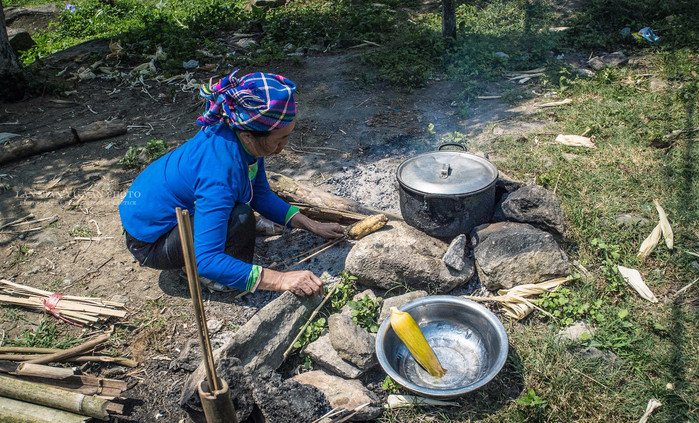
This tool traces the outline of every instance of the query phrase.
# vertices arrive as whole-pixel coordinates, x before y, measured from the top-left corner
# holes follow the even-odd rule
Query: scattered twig
[[[485,100],[498,99],[502,97],[503,96],[496,95],[493,95],[489,96],[477,96],[478,99]]]
[[[586,378],[599,385],[603,387],[608,390],[613,392],[613,390],[607,386],[598,381],[590,376],[587,375],[581,372],[574,368],[571,368],[571,370]]]
[[[103,237],[74,237],[73,239],[77,241],[97,241],[113,239],[115,237],[110,236],[107,236]]]
[[[29,215],[23,217],[7,223],[0,226],[0,230],[1,230],[7,227],[11,226],[28,219],[34,218],[34,215],[30,213]]]
[[[695,279],[695,280],[679,290],[673,295],[673,298],[675,298],[679,296],[681,294],[686,291],[690,288],[698,281],[699,281],[699,278]]]
[[[96,273],[98,273],[102,267],[103,267],[113,259],[114,257],[112,256],[104,262],[98,266],[95,270],[88,272],[79,278],[74,281],[78,282],[90,275]]]
[[[288,271],[296,267],[302,263],[321,253],[342,241],[346,240],[346,237],[342,237],[332,241],[328,245],[312,254],[299,261],[293,265],[286,268],[285,271]]]
[[[91,112],[96,115],[97,114],[99,114],[93,110],[90,105],[86,105],[86,106],[90,112]]]

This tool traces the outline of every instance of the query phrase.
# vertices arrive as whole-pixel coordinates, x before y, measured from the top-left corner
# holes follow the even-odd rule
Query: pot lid
[[[436,151],[429,153],[425,153],[405,161],[397,168],[397,178],[400,184],[408,189],[426,194],[447,195],[457,195],[473,193],[480,191],[492,185],[498,177],[498,172],[495,166],[487,160],[473,154],[451,151]]]

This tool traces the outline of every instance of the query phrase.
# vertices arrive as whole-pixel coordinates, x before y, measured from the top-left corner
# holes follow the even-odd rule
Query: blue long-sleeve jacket
[[[272,192],[268,183],[262,158],[255,158],[246,151],[233,130],[224,123],[199,132],[186,143],[150,164],[134,181],[119,206],[119,211],[123,227],[132,236],[140,241],[152,243],[177,225],[175,207],[182,207],[194,215],[194,246],[198,271],[201,276],[241,290],[253,290],[261,273],[260,266],[246,263],[224,253],[229,216],[236,203],[247,203],[257,212],[276,223],[287,225],[298,209],[289,205]]]

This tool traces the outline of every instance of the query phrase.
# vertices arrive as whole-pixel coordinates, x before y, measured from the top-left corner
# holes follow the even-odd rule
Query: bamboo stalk
[[[103,420],[107,419],[108,415],[106,408],[108,400],[76,393],[66,390],[43,384],[25,381],[13,378],[9,376],[0,375],[0,395],[6,397],[62,410]]]
[[[44,356],[28,360],[27,363],[43,364],[51,362],[61,361],[67,358],[73,357],[90,350],[96,346],[108,341],[110,337],[110,333],[106,333],[75,347]]]
[[[60,349],[50,348],[23,347],[0,347],[0,354],[16,353],[23,354],[41,354],[54,353],[60,351]]]
[[[3,422],[42,423],[83,423],[89,420],[89,417],[82,416],[68,412],[12,399],[8,398],[0,397],[0,415]]]
[[[64,379],[75,375],[75,370],[71,368],[58,367],[29,363],[20,363],[13,374],[30,377],[38,377],[54,379]]]
[[[294,347],[294,345],[302,335],[310,323],[315,317],[319,311],[326,303],[330,298],[335,291],[339,284],[335,284],[328,293],[323,300],[319,305],[311,314],[309,318],[300,330],[289,346],[285,351],[283,355],[283,359],[285,359]]]
[[[0,360],[21,361],[25,363],[32,363],[40,359],[46,359],[51,361],[42,360],[42,364],[52,362],[70,362],[74,363],[97,362],[101,362],[112,363],[123,366],[133,368],[138,367],[138,362],[134,360],[123,357],[101,356],[76,356],[54,359],[49,359],[47,355],[10,354],[0,355]]]

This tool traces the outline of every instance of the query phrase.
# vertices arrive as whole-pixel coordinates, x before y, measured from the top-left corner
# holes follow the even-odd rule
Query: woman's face
[[[286,126],[279,129],[272,130],[266,135],[262,137],[257,137],[248,132],[242,131],[238,134],[248,152],[257,157],[262,157],[280,153],[287,144],[289,135],[293,130],[295,126],[295,120]]]

